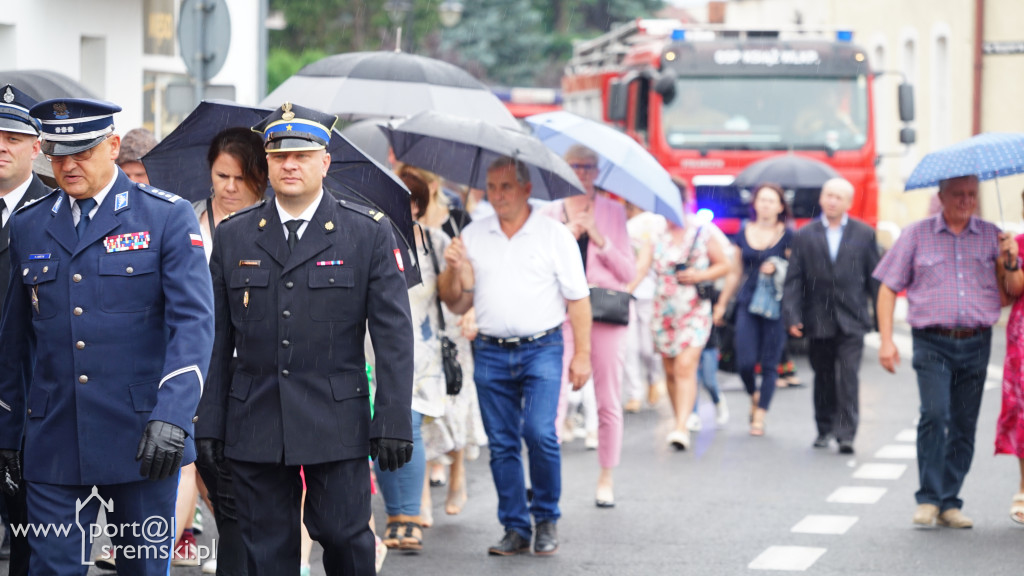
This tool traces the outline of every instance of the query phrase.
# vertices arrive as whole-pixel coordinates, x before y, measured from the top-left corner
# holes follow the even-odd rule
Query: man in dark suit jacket
[[[375,542],[370,528],[370,475],[366,455],[377,458],[382,469],[394,470],[408,461],[412,453],[413,331],[402,255],[383,213],[333,197],[321,184],[331,161],[326,149],[336,117],[286,103],[253,129],[264,134],[270,178],[276,197],[226,218],[216,229],[211,265],[216,313],[216,331],[208,384],[200,405],[197,433],[201,461],[230,461],[239,521],[251,576],[297,574],[300,552],[301,465],[307,488],[305,523],[312,538],[322,544],[327,575],[368,576],[375,574]],[[378,362],[372,423],[363,342],[368,328]],[[237,366],[232,370],[232,355],[237,349]]]
[[[0,203],[0,218],[2,222],[0,229],[0,303],[6,298],[11,265],[9,252],[9,229],[8,224],[13,213],[27,203],[34,201],[50,193],[52,189],[45,185],[32,171],[33,160],[40,154],[40,125],[28,112],[37,102],[9,84],[0,89]],[[10,534],[10,525],[28,524],[25,491],[23,484],[14,495],[3,494],[6,509],[5,522],[5,539],[10,542],[10,557],[9,576],[24,576],[28,575],[29,548],[27,536]]]
[[[798,338],[807,335],[809,339],[809,356],[814,374],[814,404],[818,435],[814,443],[815,448],[827,447],[832,436],[836,437],[841,454],[852,454],[858,419],[858,373],[862,355],[864,335],[874,329],[870,304],[876,298],[878,285],[871,275],[879,259],[874,229],[864,223],[849,217],[846,213],[852,203],[854,188],[847,180],[836,178],[825,183],[820,194],[821,218],[805,225],[795,236],[782,302],[785,321],[790,335]]]

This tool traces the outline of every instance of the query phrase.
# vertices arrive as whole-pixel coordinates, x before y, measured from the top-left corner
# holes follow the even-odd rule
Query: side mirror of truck
[[[662,98],[664,104],[670,104],[676,95],[676,83],[677,77],[674,72],[668,71],[660,74],[654,84],[654,89]]]
[[[916,132],[914,128],[905,127],[900,130],[899,139],[902,144],[909,145],[915,143],[916,139]]]
[[[898,97],[899,115],[902,122],[909,122],[913,121],[915,117],[914,98],[914,90],[912,84],[904,82],[899,85],[898,92]]]

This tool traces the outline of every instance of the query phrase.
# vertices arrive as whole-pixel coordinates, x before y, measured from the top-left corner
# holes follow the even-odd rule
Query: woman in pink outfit
[[[1020,486],[1012,501],[1010,513],[1011,519],[1018,524],[1024,524],[1024,296],[1014,302],[1007,325],[1006,332],[1007,349],[1004,362],[1002,392],[1002,406],[997,425],[995,445],[995,454],[1006,454],[1018,457],[1020,468]],[[1024,251],[1024,235],[1018,235],[1016,240],[1020,249]]]
[[[634,258],[626,226],[627,219],[624,206],[595,192],[594,181],[598,174],[598,155],[585,146],[575,145],[566,152],[565,158],[584,186],[587,194],[569,197],[546,206],[544,213],[565,223],[579,243],[589,285],[622,291],[635,274]],[[614,506],[612,470],[619,464],[623,430],[623,414],[621,402],[621,386],[622,360],[619,349],[624,345],[627,326],[595,322],[591,334],[591,357],[598,416],[598,457],[601,469],[596,490],[596,505],[605,509]],[[565,420],[568,385],[568,367],[572,356],[567,354],[563,363],[563,387],[558,410],[558,424]],[[573,333],[567,321],[562,327],[566,350],[573,350]]]

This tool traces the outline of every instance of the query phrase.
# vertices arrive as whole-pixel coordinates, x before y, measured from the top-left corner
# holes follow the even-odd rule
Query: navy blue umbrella
[[[229,127],[253,127],[269,114],[272,110],[243,106],[232,102],[218,101],[203,101],[185,120],[142,159],[152,185],[192,201],[204,199],[210,195],[212,183],[206,157],[209,146],[215,135]],[[405,247],[412,265],[406,267],[406,276],[409,287],[421,282],[413,234],[413,226],[409,191],[391,171],[366,154],[335,130],[328,149],[332,159],[324,185],[337,196],[374,208],[385,213],[397,230],[396,238]]]

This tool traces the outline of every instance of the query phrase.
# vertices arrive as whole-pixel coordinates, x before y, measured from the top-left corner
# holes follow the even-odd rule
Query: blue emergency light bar
[[[838,30],[836,34],[837,41],[842,42],[852,42],[853,38],[853,30]]]
[[[686,33],[685,29],[673,29],[671,36],[671,41],[681,41],[685,40]]]

